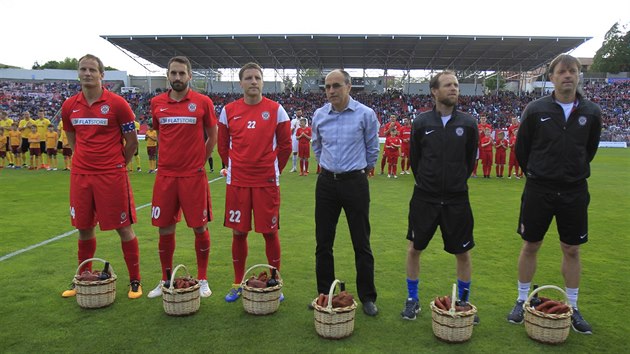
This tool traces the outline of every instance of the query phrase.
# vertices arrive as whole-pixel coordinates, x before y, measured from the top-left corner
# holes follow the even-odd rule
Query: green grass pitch
[[[72,234],[0,261],[1,353],[59,352],[94,353],[136,352],[309,353],[323,352],[382,353],[432,352],[513,353],[565,352],[578,353],[627,352],[625,309],[628,305],[629,246],[627,233],[630,228],[630,149],[600,149],[592,165],[589,241],[581,250],[583,267],[580,295],[581,312],[594,328],[593,336],[580,335],[572,331],[564,345],[552,346],[540,344],[528,338],[524,326],[508,324],[505,318],[516,298],[517,257],[522,242],[515,231],[524,179],[469,179],[470,195],[475,221],[476,246],[473,251],[473,281],[470,300],[478,307],[481,324],[475,327],[471,340],[463,344],[446,344],[433,337],[429,303],[434,296],[448,294],[455,279],[455,258],[443,251],[441,237],[437,235],[422,256],[420,288],[422,311],[416,321],[403,321],[400,316],[406,295],[405,270],[407,211],[413,185],[412,176],[401,176],[396,180],[377,175],[370,180],[371,200],[372,247],[375,256],[379,314],[376,318],[367,317],[358,307],[353,336],[340,341],[320,339],[314,330],[313,315],[306,306],[316,295],[314,264],[314,190],[316,177],[313,158],[308,178],[286,171],[281,178],[281,216],[282,272],[286,299],[274,315],[258,317],[244,313],[241,302],[226,304],[223,298],[232,283],[231,250],[231,232],[223,226],[225,182],[221,178],[210,184],[213,203],[214,221],[209,224],[212,243],[208,274],[213,296],[202,300],[199,312],[192,316],[180,318],[166,316],[160,299],[127,300],[127,274],[116,232],[97,232],[97,256],[111,261],[119,276],[116,303],[104,309],[86,310],[79,308],[74,299],[62,299],[59,294],[69,284],[76,269],[76,234]],[[73,230],[70,224],[68,206],[69,173],[4,169],[0,173],[0,257],[22,250]],[[142,141],[142,173],[133,172],[130,176],[138,209],[138,222],[134,227],[140,242],[143,287],[146,295],[156,284],[160,276],[156,229],[150,225],[150,205],[154,175],[146,173],[148,164]],[[561,254],[556,231],[553,224],[540,253],[535,283],[563,285],[560,269]],[[346,282],[348,291],[356,295],[354,257],[343,213],[339,224],[335,249],[337,277]],[[193,233],[183,222],[178,225],[174,264],[185,264],[194,275],[196,271]],[[261,235],[250,233],[248,264],[265,263],[264,246]],[[215,155],[215,172],[208,174],[210,181],[219,176]]]

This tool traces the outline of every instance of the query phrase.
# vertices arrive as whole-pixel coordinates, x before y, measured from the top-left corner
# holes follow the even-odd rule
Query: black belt
[[[323,168],[322,167],[320,174],[327,177],[331,178],[335,180],[346,180],[356,178],[360,176],[365,174],[365,170],[356,170],[345,172],[337,173],[329,171]]]

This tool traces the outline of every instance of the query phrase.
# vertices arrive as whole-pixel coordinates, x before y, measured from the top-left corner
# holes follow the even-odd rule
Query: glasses
[[[334,89],[338,89],[344,85],[345,84],[335,83],[334,84],[330,85],[332,84],[327,84],[325,85],[325,89],[328,90],[332,88]]]

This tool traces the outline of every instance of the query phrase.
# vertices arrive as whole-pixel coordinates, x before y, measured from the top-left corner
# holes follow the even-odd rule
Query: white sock
[[[292,165],[293,169],[296,169],[297,157],[298,156],[294,154],[292,157]]]
[[[578,293],[579,289],[580,288],[565,288],[565,290],[567,294],[568,301],[571,307],[573,307],[577,308]]]
[[[531,282],[526,283],[522,283],[518,280],[518,294],[519,292],[518,299],[520,301],[526,301],[529,295],[530,288],[531,286]]]

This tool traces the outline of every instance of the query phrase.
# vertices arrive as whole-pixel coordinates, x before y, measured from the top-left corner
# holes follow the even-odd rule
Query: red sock
[[[173,256],[175,248],[176,243],[175,238],[175,234],[160,235],[159,238],[158,249],[160,261],[162,269],[162,280],[167,281],[166,268],[170,268],[172,271]]]
[[[384,169],[385,168],[386,160],[385,156],[383,156],[381,162],[381,173],[383,173]]]
[[[207,280],[207,269],[209,256],[210,246],[210,239],[209,232],[207,229],[202,233],[195,233],[195,247],[197,259],[197,278],[201,280]]]
[[[405,165],[406,158],[403,158],[401,161],[401,171],[405,171],[406,170],[405,167],[406,163]]]
[[[139,252],[138,241],[135,236],[132,240],[125,242],[121,242],[122,249],[124,258],[126,263],[129,275],[130,281],[136,280],[140,281],[141,279],[140,275]]]
[[[232,247],[232,253],[234,273],[234,284],[239,284],[242,282],[245,270],[248,253],[247,232],[243,235],[237,235],[233,234]]]
[[[495,165],[495,172],[497,177],[500,176],[500,169],[499,165]]]
[[[477,160],[479,159],[475,160],[475,164],[473,170],[473,175],[477,175],[477,171],[478,163],[479,160]]]
[[[503,177],[504,171],[504,165],[502,165],[504,164],[500,165],[500,176]]]
[[[304,171],[308,173],[308,168],[309,164],[308,160],[305,160],[304,165],[305,163],[305,167]]]
[[[265,248],[267,259],[270,265],[280,270],[281,256],[281,252],[280,241],[278,235],[277,231],[273,233],[267,233],[263,234],[265,241]]]
[[[88,240],[84,240],[78,239],[78,258],[79,264],[87,259],[94,257],[96,249],[96,238],[94,237]],[[85,270],[92,271],[92,263],[88,262],[79,270],[79,274]]]

